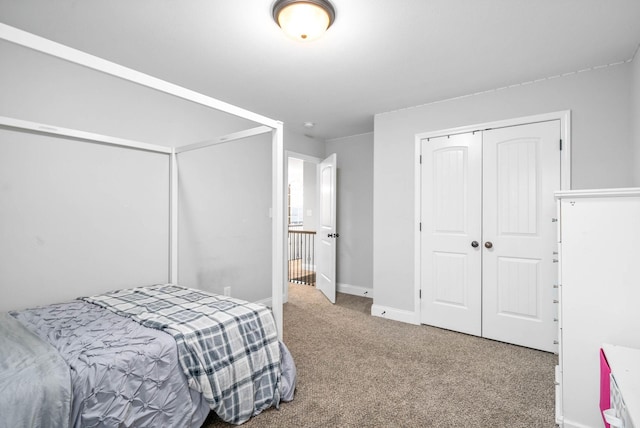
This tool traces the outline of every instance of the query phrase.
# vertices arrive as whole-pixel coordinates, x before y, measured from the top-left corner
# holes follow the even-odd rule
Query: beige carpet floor
[[[295,359],[298,372],[298,382],[294,402],[280,404],[280,410],[269,409],[242,425],[248,427],[389,427],[554,428],[554,366],[557,362],[556,355],[427,326],[416,326],[370,316],[371,299],[338,293],[337,303],[333,306],[312,286],[291,284],[288,301],[284,308],[284,340]],[[213,415],[204,424],[205,428],[231,427]]]

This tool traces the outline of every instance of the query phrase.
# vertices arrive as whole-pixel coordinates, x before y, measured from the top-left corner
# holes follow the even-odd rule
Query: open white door
[[[335,303],[336,293],[336,280],[335,276],[336,266],[336,239],[338,235],[336,232],[336,179],[337,155],[334,153],[321,162],[319,168],[319,223],[317,231],[318,241],[316,268],[316,287],[333,303]]]

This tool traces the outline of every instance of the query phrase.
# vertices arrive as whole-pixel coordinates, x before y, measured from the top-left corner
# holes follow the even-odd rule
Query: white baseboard
[[[264,305],[270,308],[272,307],[272,298],[267,298],[260,300],[259,300],[252,303],[260,304]]]
[[[572,421],[565,419],[564,419],[560,421],[559,426],[563,428],[591,428],[591,426],[585,425]]]
[[[394,320],[411,324],[418,325],[420,324],[420,322],[418,314],[412,311],[401,310],[389,307],[373,304],[371,310],[371,315]]]
[[[337,292],[353,295],[361,296],[371,298],[373,298],[373,289],[349,284],[341,283],[337,283],[336,288]]]

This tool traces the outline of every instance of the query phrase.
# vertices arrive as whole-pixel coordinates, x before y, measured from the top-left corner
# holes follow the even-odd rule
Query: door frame
[[[317,174],[317,170],[322,160],[321,158],[296,152],[295,151],[285,150],[284,153],[284,178],[283,189],[284,195],[287,195],[287,190],[289,173],[288,169],[288,158],[294,158],[299,159],[316,165],[316,176]],[[288,277],[288,273],[283,282],[283,303],[288,302],[288,290],[289,286]],[[284,264],[285,272],[288,272],[288,246],[284,245]],[[288,230],[288,220],[286,214],[284,217],[284,242],[287,242]],[[318,193],[319,183],[316,182],[316,200],[318,197]]]
[[[421,241],[421,199],[422,195],[421,182],[422,167],[421,162],[421,143],[423,139],[433,138],[477,131],[485,131],[491,129],[509,127],[556,120],[560,120],[560,131],[562,146],[560,165],[560,175],[561,185],[560,190],[571,190],[571,110],[553,112],[502,120],[420,133],[415,135],[414,152],[414,234],[414,311],[416,324],[421,324],[421,287],[421,262],[422,258]]]

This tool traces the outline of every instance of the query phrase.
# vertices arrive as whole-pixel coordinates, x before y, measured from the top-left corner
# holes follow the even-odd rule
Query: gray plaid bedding
[[[209,405],[224,421],[236,424],[243,423],[251,417],[272,406],[278,406],[280,399],[279,385],[281,373],[279,344],[274,319],[269,309],[261,305],[170,284],[115,291],[82,299],[133,319],[145,326],[164,331],[172,335],[177,343],[180,362],[190,387],[202,393]]]

